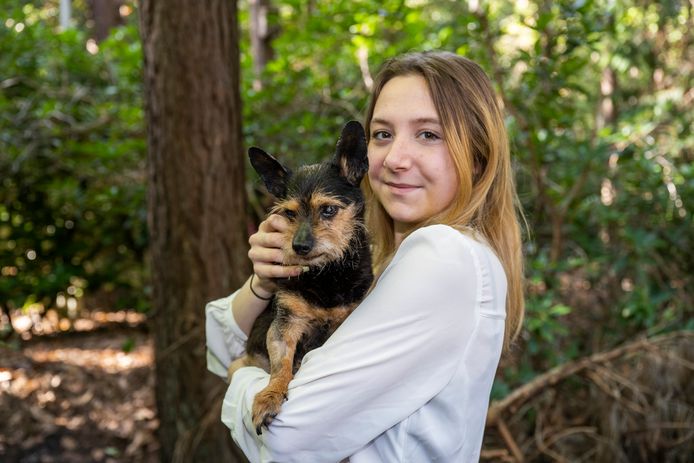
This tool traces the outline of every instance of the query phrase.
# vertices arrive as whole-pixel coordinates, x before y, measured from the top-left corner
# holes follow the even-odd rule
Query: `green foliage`
[[[680,40],[691,27],[692,19],[686,7],[675,2],[644,6],[634,1],[611,2],[559,2],[546,9],[544,4],[530,4],[528,10],[516,12],[515,22],[528,28],[525,47],[501,48],[504,36],[497,38],[497,77],[497,83],[504,93],[516,153],[520,161],[521,194],[534,236],[533,246],[529,247],[529,296],[523,360],[535,372],[601,347],[612,346],[643,330],[652,333],[679,327],[692,317],[692,299],[685,289],[692,283],[693,241],[692,213],[682,198],[692,197],[692,172],[694,140],[691,129],[694,117],[691,111],[691,66],[683,65],[693,51],[691,43]],[[506,373],[511,377],[521,375],[524,365]],[[566,314],[552,313],[555,307],[565,307]]]
[[[92,54],[86,47],[88,36],[77,28],[59,32],[50,25],[51,10],[37,8],[29,4],[13,9],[0,26],[0,129],[0,167],[2,187],[0,191],[0,304],[20,308],[34,302],[50,303],[61,293],[68,297],[81,297],[87,285],[90,289],[122,290],[135,289],[141,293],[144,285],[142,259],[146,243],[143,170],[145,145],[143,125],[140,70],[141,54],[137,29],[133,25],[116,30],[112,37],[98,45],[90,43]]]
[[[636,334],[692,325],[694,258],[692,210],[686,199],[694,197],[694,146],[691,78],[694,59],[691,12],[687,4],[671,0],[656,3],[631,0],[529,1],[525,2],[428,0],[375,0],[311,2],[276,0],[270,26],[279,30],[272,44],[275,56],[256,77],[248,37],[248,5],[241,1],[243,117],[246,145],[258,145],[294,164],[316,160],[331,154],[339,128],[349,119],[362,120],[370,81],[386,58],[411,50],[443,49],[458,52],[480,63],[489,73],[503,100],[517,166],[519,191],[531,230],[526,248],[528,285],[527,316],[517,362],[494,387],[497,395],[554,365],[621,342]],[[141,260],[146,243],[140,45],[134,25],[116,29],[95,55],[86,51],[87,34],[80,30],[57,32],[51,8],[32,7],[28,1],[23,9],[14,8],[0,28],[0,167],[2,174],[0,196],[0,303],[9,301],[16,306],[54,298],[57,292],[93,291],[102,286],[141,289],[146,273]]]
[[[248,144],[258,145],[279,156],[297,163],[322,159],[330,155],[342,125],[349,119],[362,120],[369,93],[367,83],[378,67],[386,58],[411,49],[455,49],[452,24],[471,20],[458,2],[422,2],[419,6],[409,7],[399,0],[380,1],[368,0],[357,1],[306,2],[294,0],[274,3],[278,13],[272,17],[282,33],[271,43],[276,57],[269,62],[261,76],[255,76],[248,41],[248,11],[242,10],[241,25],[244,30],[242,48],[244,112],[244,128]]]
[[[274,2],[278,13],[271,19],[282,31],[272,44],[276,55],[260,78],[262,89],[253,88],[252,56],[246,42],[243,51],[246,139],[296,163],[328,156],[340,126],[348,118],[362,119],[368,96],[367,82],[385,58],[411,50],[448,49],[476,60],[487,70],[503,98],[518,169],[519,190],[532,233],[526,251],[528,262],[527,317],[517,365],[506,371],[505,380],[517,384],[550,367],[598,348],[612,346],[641,331],[656,332],[683,325],[692,315],[693,300],[685,289],[693,283],[692,213],[683,198],[694,197],[692,119],[691,66],[693,47],[687,37],[693,22],[686,5],[673,1],[650,5],[630,0],[617,1],[503,2],[401,1]],[[494,391],[501,393],[509,387],[500,382]]]
[[[134,338],[132,337],[128,337],[122,344],[121,349],[123,352],[128,353],[132,352],[135,348],[136,346],[136,342]]]

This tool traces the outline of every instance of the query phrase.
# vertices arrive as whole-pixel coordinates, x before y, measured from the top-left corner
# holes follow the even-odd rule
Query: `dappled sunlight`
[[[29,348],[24,350],[24,354],[36,362],[59,362],[71,365],[101,369],[108,373],[113,374],[127,371],[136,368],[147,367],[151,365],[153,361],[151,344],[138,346],[130,352],[124,352],[121,345],[114,348],[104,347],[83,348],[79,347],[63,348],[59,349]]]
[[[121,310],[112,312],[99,310],[90,311],[84,310],[77,312],[77,308],[71,312],[71,300],[77,305],[77,299],[67,297],[64,307],[70,316],[66,317],[59,309],[46,309],[40,304],[33,304],[25,310],[17,310],[12,312],[12,325],[15,331],[22,339],[27,340],[37,335],[55,334],[61,332],[74,332],[89,331],[112,324],[124,324],[128,326],[136,326],[146,323],[146,316],[138,312],[127,310]],[[0,331],[4,330],[9,321],[0,314]]]
[[[142,333],[111,333],[107,336],[96,333],[74,333],[70,336],[32,341],[21,351],[0,347],[0,454],[12,461],[19,461],[28,456],[44,461],[84,461],[88,454],[88,461],[157,461],[158,444],[155,435],[158,424],[154,403],[153,342]]]

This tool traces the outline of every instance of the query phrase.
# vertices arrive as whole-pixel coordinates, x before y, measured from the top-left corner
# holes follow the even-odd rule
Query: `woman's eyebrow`
[[[411,123],[416,124],[423,124],[427,123],[441,125],[441,124],[438,118],[434,117],[423,117],[421,118],[417,118],[411,121]]]
[[[429,123],[434,124],[441,125],[440,120],[436,117],[420,117],[407,121],[411,124],[418,124]],[[381,118],[372,118],[371,123],[386,125],[393,125],[388,121]]]
[[[390,125],[390,124],[387,120],[380,118],[372,118],[371,121],[372,125],[374,123],[384,125]]]

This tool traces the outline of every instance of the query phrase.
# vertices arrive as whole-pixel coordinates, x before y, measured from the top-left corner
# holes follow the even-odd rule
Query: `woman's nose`
[[[386,155],[383,162],[383,166],[392,171],[406,170],[410,167],[412,158],[412,144],[403,138],[395,138],[391,144],[387,154]]]

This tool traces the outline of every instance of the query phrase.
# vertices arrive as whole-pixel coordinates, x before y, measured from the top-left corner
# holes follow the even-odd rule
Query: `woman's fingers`
[[[302,270],[301,266],[285,266],[273,264],[261,263],[254,263],[254,272],[259,278],[264,280],[278,278],[286,278],[295,277],[301,274]]]
[[[254,271],[257,277],[261,280],[261,284],[271,279],[295,277],[301,274],[302,270],[301,266],[285,266],[281,264],[285,261],[285,253],[284,248],[286,244],[287,236],[285,233],[288,229],[290,225],[286,218],[277,214],[270,214],[259,226],[258,231],[249,238],[250,247],[248,255],[253,264]]]
[[[283,248],[286,238],[284,234],[277,232],[262,232],[260,231],[250,236],[249,243],[251,247],[274,248],[280,249]]]
[[[263,221],[260,224],[257,232],[252,235],[249,239],[249,243],[252,247],[275,248],[283,249],[286,239],[285,232],[289,229],[289,224],[286,218],[277,214],[271,214]]]
[[[259,228],[259,232],[284,232],[288,229],[290,225],[288,220],[284,217],[278,214],[270,214],[265,220],[260,223]]]
[[[282,264],[284,260],[284,253],[281,249],[265,247],[256,246],[252,246],[248,252],[248,256],[253,263],[259,263]]]

